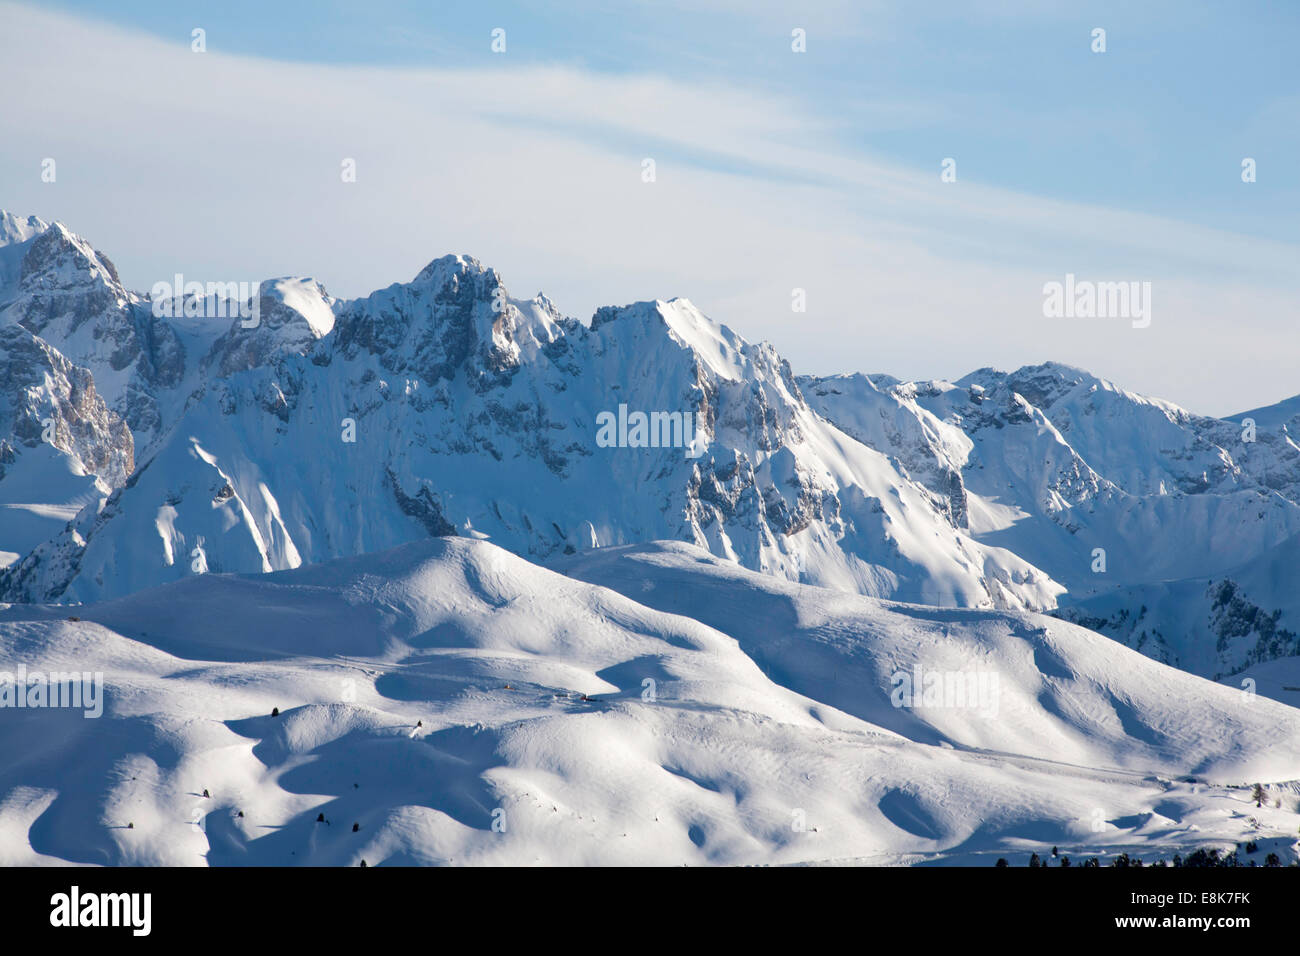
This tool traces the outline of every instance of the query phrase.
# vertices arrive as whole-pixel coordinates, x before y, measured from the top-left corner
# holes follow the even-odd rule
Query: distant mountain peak
[[[4,210],[0,210],[0,246],[27,241],[50,228],[49,224],[35,215],[31,215],[24,218]]]
[[[460,275],[481,275],[495,272],[484,267],[480,261],[472,256],[461,254],[447,254],[430,261],[411,282],[416,285],[430,285],[440,289]]]

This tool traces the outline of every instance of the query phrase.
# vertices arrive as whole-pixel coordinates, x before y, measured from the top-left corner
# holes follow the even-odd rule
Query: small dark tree
[[[1265,867],[1281,867],[1281,860],[1275,852],[1270,852],[1265,859]]]
[[[359,823],[355,822],[354,823],[352,830],[354,833],[359,831]]]
[[[1256,803],[1257,808],[1260,808],[1266,798],[1264,790],[1261,784],[1256,783],[1254,787],[1252,798]]]
[[[278,707],[273,707],[271,714],[272,717],[278,717],[280,713]]]
[[[1030,868],[1037,868],[1043,866],[1043,865],[1037,853],[1033,853],[1028,864]]]
[[[1182,863],[1185,868],[1214,868],[1235,865],[1235,855],[1227,862],[1221,859],[1216,848],[1207,849],[1198,849],[1187,857]]]
[[[996,862],[995,867],[1008,867],[1009,865],[1005,858],[999,858]]]

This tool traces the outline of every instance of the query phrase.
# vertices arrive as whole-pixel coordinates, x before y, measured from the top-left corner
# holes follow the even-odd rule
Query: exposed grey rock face
[[[806,376],[798,378],[812,407],[857,440],[892,456],[902,471],[931,493],[934,505],[955,528],[968,529],[968,501],[962,471],[971,447],[966,435],[958,428],[946,425],[918,404],[918,395],[926,393],[927,386],[919,382],[905,385],[890,377],[853,374],[818,378]]]
[[[520,360],[515,340],[517,311],[509,306],[499,275],[469,256],[446,256],[429,263],[410,284],[392,286],[341,308],[331,350],[352,361],[363,351],[377,357],[382,368],[391,373],[412,373],[431,386],[460,373],[481,392],[506,383]]]
[[[334,320],[332,309],[334,302],[321,284],[309,279],[278,279],[261,283],[258,292],[258,310],[255,316],[232,318],[230,327],[216,339],[202,360],[202,379],[228,378],[241,372],[272,365],[285,356],[303,355],[311,351],[318,339],[332,327]]]
[[[1285,607],[1258,605],[1246,585],[1231,577],[1174,582],[1160,586],[1141,588],[1119,596],[1105,596],[1055,611],[1054,615],[1105,635],[1162,662],[1217,680],[1260,662],[1300,655],[1300,636],[1295,629],[1297,600],[1285,600]],[[1247,577],[1249,584],[1258,585],[1258,579]]]
[[[159,394],[180,384],[185,371],[186,353],[178,335],[168,324],[155,321],[146,302],[123,287],[114,266],[105,256],[58,223],[48,226],[37,221],[35,236],[13,244],[12,252],[23,251],[19,276],[0,292],[0,322],[14,322],[47,340],[74,364],[90,369],[107,404],[129,424],[139,444],[146,445],[156,438],[164,424]]]
[[[1278,623],[1283,614],[1279,608],[1268,612],[1252,602],[1243,594],[1239,585],[1230,578],[1212,582],[1207,589],[1206,596],[1211,605],[1211,628],[1217,637],[1215,648],[1225,659],[1238,658],[1248,665],[1285,656],[1300,655],[1300,635]],[[1234,642],[1244,638],[1253,639],[1243,655],[1227,653]]]
[[[91,373],[74,365],[43,341],[18,325],[0,326],[0,436],[0,481],[25,449],[37,448],[45,442],[72,458],[85,474],[101,476],[110,486],[123,484],[133,469],[133,443],[130,431],[118,416],[108,409],[97,394]]]

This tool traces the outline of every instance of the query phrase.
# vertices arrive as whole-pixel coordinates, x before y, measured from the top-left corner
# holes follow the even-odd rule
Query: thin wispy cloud
[[[585,318],[600,304],[683,294],[751,339],[769,338],[800,372],[885,371],[904,377],[956,377],[976,366],[1064,360],[1201,411],[1227,413],[1300,391],[1278,337],[1289,334],[1300,306],[1291,281],[1297,246],[1164,216],[995,186],[961,156],[957,183],[940,182],[941,153],[913,165],[847,146],[853,121],[789,95],[652,69],[622,73],[522,62],[507,52],[479,68],[386,67],[287,62],[226,52],[214,37],[206,54],[191,53],[188,34],[169,40],[67,14],[5,4],[0,52],[9,62],[39,62],[41,50],[59,49],[60,68],[39,71],[40,97],[13,97],[0,116],[0,161],[6,209],[64,220],[112,255],[127,282],[140,289],[175,271],[228,275],[313,274],[338,295],[354,296],[408,277],[444,251],[470,252],[499,269],[516,295],[544,288],[564,311]],[[1069,272],[1101,279],[1152,281],[1152,326],[1043,318],[1042,285]],[[39,163],[57,158],[59,181],[42,183]],[[808,312],[791,312],[792,289],[806,289]],[[357,182],[340,181],[342,160],[356,160]],[[643,160],[655,160],[655,182],[642,181]],[[888,120],[890,104],[872,107]]]

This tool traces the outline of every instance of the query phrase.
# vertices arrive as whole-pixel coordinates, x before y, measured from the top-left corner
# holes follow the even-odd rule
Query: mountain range
[[[1165,662],[1214,678],[1300,651],[1288,553],[1300,546],[1300,399],[1223,420],[1197,415],[1056,362],[1004,373],[983,368],[955,382],[902,382],[885,375],[798,376],[769,343],[752,344],[680,298],[599,309],[587,324],[564,316],[547,297],[515,298],[495,271],[464,255],[437,258],[414,278],[356,300],[335,300],[315,279],[285,278],[259,282],[256,327],[201,299],[189,315],[158,315],[150,295],[127,290],[108,257],[61,224],[0,213],[0,355],[6,367],[0,411],[0,598],[13,602],[84,602],[120,597],[195,572],[267,572],[382,550],[431,535],[479,536],[539,564],[589,549],[662,540],[685,541],[753,571],[868,596],[940,606],[1055,611]],[[619,411],[686,416],[699,423],[698,447],[602,447],[597,418]]]
[[[303,276],[250,282],[128,290],[108,256],[61,224],[0,213],[0,640],[0,864],[982,864],[1061,848],[1078,857],[1167,859],[1203,848],[1300,861],[1299,711],[1300,397],[1222,420],[1194,414],[1060,363],[911,383],[880,374],[799,376],[769,343],[751,343],[681,298],[602,308],[582,323],[542,296],[515,297],[494,270],[463,254],[436,258],[410,281],[345,301]],[[99,712],[52,707],[31,689],[57,674],[83,674]]]

